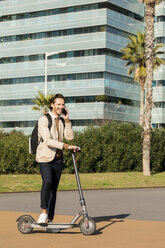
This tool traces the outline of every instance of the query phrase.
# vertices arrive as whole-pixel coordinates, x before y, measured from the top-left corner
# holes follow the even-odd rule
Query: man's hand
[[[73,145],[69,145],[68,148],[69,150],[73,150],[75,152],[80,150],[80,147]]]
[[[64,120],[68,120],[69,118],[69,112],[67,108],[65,106],[64,110],[65,109],[67,113],[65,116],[63,113],[63,118]]]

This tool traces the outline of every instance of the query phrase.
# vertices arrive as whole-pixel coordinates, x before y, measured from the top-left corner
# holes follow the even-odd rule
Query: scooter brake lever
[[[83,153],[83,152],[80,148],[79,146],[77,149],[71,151],[71,152],[76,153],[76,152],[79,153]]]
[[[80,153],[84,153],[83,152],[80,148],[80,146],[76,151],[76,152]]]

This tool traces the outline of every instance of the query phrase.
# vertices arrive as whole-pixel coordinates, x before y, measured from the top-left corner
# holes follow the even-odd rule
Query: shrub
[[[83,154],[79,156],[78,162],[79,172],[89,172],[126,171],[130,171],[134,170],[138,171],[142,170],[142,149],[141,142],[142,144],[141,135],[141,128],[138,126],[133,124],[125,123],[110,122],[99,127],[90,127],[82,133],[76,133],[74,140],[70,143],[78,145],[82,148]],[[73,167],[71,159],[69,156],[68,151],[65,155],[66,161],[66,167],[65,171],[72,173],[73,171]]]
[[[161,128],[162,129],[155,129],[152,131],[151,142],[151,166],[152,172],[160,172],[164,170],[165,170],[165,129]]]
[[[28,152],[28,136],[25,136],[23,133],[14,131],[9,134],[7,134],[0,138],[0,145],[1,149],[0,152],[0,173],[36,173],[38,170],[34,155],[30,155]]]
[[[80,146],[83,151],[83,153],[79,155],[77,162],[79,172],[83,173],[100,172],[113,172],[136,171],[142,171],[142,129],[137,125],[129,123],[124,123],[110,122],[98,127],[90,127],[81,132],[75,132],[74,140],[68,143]],[[9,134],[7,134],[0,132],[0,173],[38,173],[39,171],[37,163],[35,161],[35,155],[29,154],[28,151],[28,136],[27,136],[20,132],[13,131]],[[165,170],[165,129],[155,129],[152,131],[151,146],[151,166],[152,172],[159,172]],[[65,151],[65,159],[66,163],[64,169],[64,173],[74,173],[74,169],[72,161],[71,152],[69,151]]]

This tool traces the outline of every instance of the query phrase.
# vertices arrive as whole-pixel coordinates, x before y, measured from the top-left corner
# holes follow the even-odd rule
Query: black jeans
[[[48,216],[48,220],[49,219],[53,220],[55,210],[56,200],[56,196],[57,190],[61,175],[62,171],[63,160],[61,159],[54,159],[53,161],[49,162],[39,163],[40,171],[42,178],[41,198],[41,208],[43,209],[47,209]]]

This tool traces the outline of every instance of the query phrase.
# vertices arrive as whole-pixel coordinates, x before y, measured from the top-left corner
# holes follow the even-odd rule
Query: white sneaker
[[[48,216],[47,214],[43,213],[41,213],[39,217],[38,222],[39,224],[43,224],[46,223]]]

